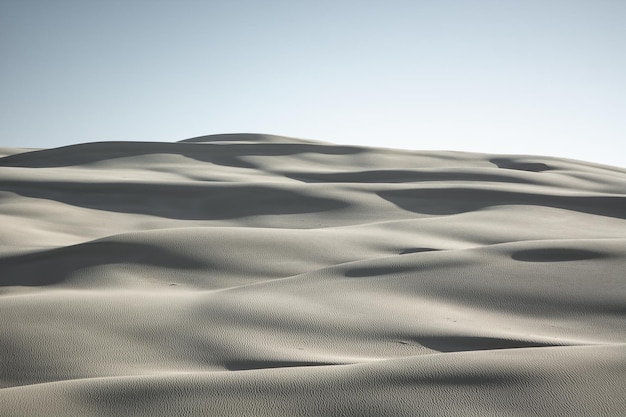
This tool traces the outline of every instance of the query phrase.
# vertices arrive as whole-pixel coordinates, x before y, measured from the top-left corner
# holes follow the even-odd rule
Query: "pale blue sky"
[[[102,140],[174,141],[204,134],[242,132],[272,133],[340,143],[418,149],[436,149],[553,155],[626,166],[626,0],[564,0],[298,1],[257,1],[0,0],[0,146],[47,147]]]

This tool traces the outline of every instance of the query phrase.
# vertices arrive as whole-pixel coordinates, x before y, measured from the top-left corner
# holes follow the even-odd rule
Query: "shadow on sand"
[[[90,183],[68,182],[33,182],[5,181],[0,184],[2,190],[33,198],[47,199],[79,207],[113,212],[142,214],[173,219],[190,220],[222,220],[261,215],[300,214],[327,211],[347,207],[348,203],[332,198],[315,196],[308,192],[270,186],[252,185],[213,184],[207,183],[197,185],[154,183]]]
[[[589,214],[626,219],[626,198],[621,196],[566,196],[539,194],[494,190],[462,188],[430,188],[426,189],[391,190],[377,192],[379,196],[405,210],[421,214],[436,215],[447,215],[463,213],[500,205],[531,205],[570,210]]]

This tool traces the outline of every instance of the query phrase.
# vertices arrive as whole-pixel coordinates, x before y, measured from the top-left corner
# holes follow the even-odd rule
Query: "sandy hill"
[[[140,142],[96,142],[42,150],[0,148],[0,416],[557,416],[626,415],[626,169],[557,158],[450,152],[421,152],[349,146],[269,135],[232,134],[199,137],[174,143]]]

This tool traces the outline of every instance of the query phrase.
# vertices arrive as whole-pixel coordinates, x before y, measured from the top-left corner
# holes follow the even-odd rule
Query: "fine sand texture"
[[[0,148],[0,416],[295,416],[626,416],[626,169],[551,157],[445,152],[421,152],[348,146],[268,135],[231,134],[201,137],[174,143],[140,142],[97,142],[43,150]]]

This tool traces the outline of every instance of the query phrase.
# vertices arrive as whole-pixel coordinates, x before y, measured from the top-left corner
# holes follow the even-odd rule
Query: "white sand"
[[[555,158],[440,152],[417,152],[344,146],[265,135],[219,135],[172,143],[109,142],[85,144],[47,150],[0,150],[0,416],[626,416],[626,169]]]

